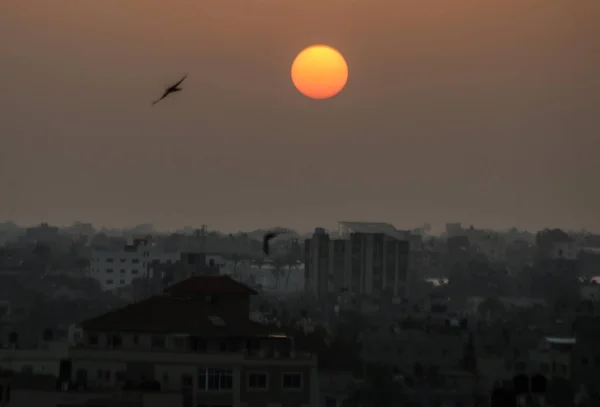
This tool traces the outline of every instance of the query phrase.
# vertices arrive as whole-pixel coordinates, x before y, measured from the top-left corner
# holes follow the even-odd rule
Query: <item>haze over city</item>
[[[598,175],[600,83],[600,3],[595,0],[528,0],[328,1],[170,0],[89,1],[69,0],[4,0],[0,9],[0,190],[0,217],[24,224],[69,224],[77,219],[111,227],[150,222],[161,228],[206,224],[217,230],[232,231],[279,225],[306,231],[345,219],[385,220],[407,229],[428,221],[440,228],[448,220],[499,228],[517,227],[538,230],[549,225],[569,229],[600,230]],[[299,95],[290,81],[290,66],[298,51],[317,42],[336,47],[349,62],[349,82],[338,98],[316,102]],[[188,71],[184,92],[152,109],[149,104],[165,86]]]
[[[163,407],[598,407],[600,403],[600,193],[597,180],[600,169],[600,0],[87,0],[0,0],[0,407],[94,406]]]

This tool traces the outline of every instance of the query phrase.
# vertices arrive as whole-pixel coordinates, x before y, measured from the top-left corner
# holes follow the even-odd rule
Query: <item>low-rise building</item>
[[[111,291],[129,285],[133,280],[137,278],[150,276],[150,265],[156,262],[163,263],[173,263],[179,260],[181,256],[179,252],[172,253],[160,251],[146,239],[136,239],[132,244],[128,244],[118,251],[110,251],[96,250],[92,252],[90,268],[90,275],[99,282],[104,290]]]
[[[531,351],[529,355],[530,362],[529,369],[529,374],[541,374],[547,377],[558,377],[570,380],[572,373],[572,364],[573,350],[576,343],[576,338],[572,337],[545,337],[542,342],[539,348]]]
[[[299,407],[316,405],[318,397],[318,376],[316,356],[296,352],[293,339],[251,320],[249,316],[249,298],[257,292],[225,276],[213,277],[196,276],[174,285],[164,293],[84,322],[82,343],[70,349],[72,365],[72,381],[79,387],[101,389],[135,388],[150,386],[165,391],[178,391],[183,395],[183,406],[252,406],[274,404]]]
[[[59,377],[61,361],[68,359],[68,351],[69,343],[65,341],[53,341],[44,343],[39,347],[31,349],[21,349],[14,347],[0,349],[0,370],[5,371],[18,373],[47,375]]]
[[[600,383],[600,316],[583,316],[576,319],[576,341],[573,354],[573,377],[576,383],[588,386],[588,391],[597,391],[597,384]]]

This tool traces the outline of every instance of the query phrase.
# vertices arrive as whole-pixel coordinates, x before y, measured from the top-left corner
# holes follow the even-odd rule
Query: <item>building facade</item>
[[[101,285],[103,290],[110,291],[124,287],[130,284],[134,279],[142,277],[151,277],[151,265],[156,262],[161,263],[173,263],[179,260],[181,255],[180,253],[169,253],[158,251],[145,239],[137,239],[131,244],[126,245],[121,251],[93,251],[90,268],[92,278],[96,279]]]
[[[355,222],[339,222],[345,228],[338,239],[332,239],[323,229],[317,228],[312,237],[305,242],[305,291],[319,298],[332,294],[348,291],[356,294],[373,295],[408,296],[410,280],[408,269],[409,243],[392,225]]]
[[[83,338],[80,344],[72,348],[69,353],[72,365],[71,380],[76,386],[91,389],[131,389],[152,388],[162,391],[182,393],[184,407],[267,406],[296,407],[316,406],[318,400],[318,378],[316,356],[296,352],[293,339],[249,319],[249,296],[256,294],[252,289],[224,276],[213,277],[205,276],[191,278],[171,286],[165,293],[87,321],[82,324]]]

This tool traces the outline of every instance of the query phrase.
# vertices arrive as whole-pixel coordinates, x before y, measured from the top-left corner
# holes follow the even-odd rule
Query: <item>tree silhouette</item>
[[[556,228],[554,229],[545,229],[536,233],[535,240],[537,245],[545,248],[551,246],[555,243],[562,242],[567,242],[572,240],[568,233],[565,232],[561,229]]]

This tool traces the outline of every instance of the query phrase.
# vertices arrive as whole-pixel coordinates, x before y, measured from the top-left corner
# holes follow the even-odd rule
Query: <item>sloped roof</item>
[[[191,294],[208,295],[257,295],[256,291],[245,285],[232,279],[228,276],[194,276],[169,287],[164,291],[174,295],[187,295]]]
[[[137,303],[132,304],[97,317],[84,321],[81,325],[83,329],[95,331],[117,331],[198,334],[219,336],[224,335],[239,335],[248,336],[268,334],[267,328],[249,319],[248,315],[243,315],[227,310],[226,303],[219,307],[209,304],[203,299],[183,299],[165,295],[152,297]],[[215,317],[220,318],[219,323],[215,323]]]

